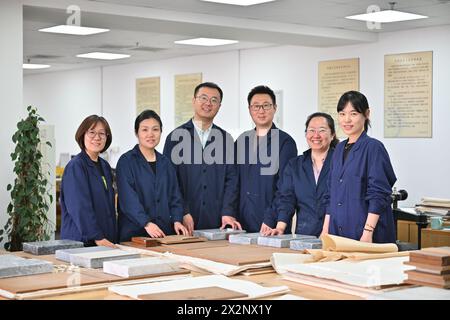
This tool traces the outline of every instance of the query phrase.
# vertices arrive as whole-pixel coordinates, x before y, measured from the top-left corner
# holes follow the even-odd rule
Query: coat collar
[[[335,149],[330,147],[322,167],[318,180],[316,184],[313,170],[312,159],[312,153],[311,149],[306,150],[303,154],[302,165],[303,169],[305,172],[312,185],[316,185],[316,187],[323,183],[326,183],[327,179],[325,178],[328,174],[330,167],[334,150]]]
[[[347,158],[344,163],[344,157],[343,157],[345,145],[348,143],[348,139],[343,143],[342,148],[342,153],[340,161],[343,164],[341,168],[340,177],[344,173],[346,169],[353,160],[354,158],[355,152],[357,152],[361,147],[362,146],[367,143],[369,137],[366,132],[364,130],[349,152]]]

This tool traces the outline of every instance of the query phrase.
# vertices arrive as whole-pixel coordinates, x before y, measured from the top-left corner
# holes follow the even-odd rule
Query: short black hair
[[[140,113],[135,120],[135,124],[134,126],[135,130],[135,134],[137,134],[139,129],[139,126],[141,122],[147,119],[155,119],[159,124],[162,132],[162,126],[163,128],[162,122],[160,117],[155,111],[148,109],[146,110],[145,110]]]
[[[198,85],[197,85],[194,91],[194,97],[196,97],[199,90],[203,87],[205,87],[218,90],[219,91],[220,99],[220,103],[223,99],[223,92],[221,88],[216,84],[212,82],[205,82]]]
[[[254,95],[259,94],[267,94],[271,97],[272,101],[273,104],[276,105],[276,97],[272,89],[271,90],[268,86],[261,85],[254,87],[249,93],[247,98],[248,102],[248,104],[249,106]]]
[[[366,113],[369,108],[368,100],[363,94],[357,91],[348,91],[341,96],[338,102],[337,107],[337,111],[338,113],[344,109],[346,105],[350,102],[355,110],[359,113],[363,114],[364,117],[366,117]],[[367,132],[368,128],[370,125],[370,119],[366,118],[364,126],[364,130]]]
[[[112,135],[110,127],[108,123],[104,117],[96,115],[90,115],[84,119],[78,128],[75,135],[75,139],[82,151],[86,149],[84,141],[84,137],[88,130],[94,127],[99,123],[102,123],[105,128],[106,134],[106,140],[105,147],[101,151],[101,153],[105,152],[111,144],[112,140]]]
[[[325,118],[330,129],[332,134],[334,137],[330,144],[331,148],[334,148],[339,142],[339,140],[336,135],[335,124],[334,120],[330,114],[322,112],[317,112],[308,116],[308,117],[305,124],[305,133],[306,131],[312,118],[321,117]]]

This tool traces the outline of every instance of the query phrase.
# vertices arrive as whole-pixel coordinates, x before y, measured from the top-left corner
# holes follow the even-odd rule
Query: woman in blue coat
[[[333,118],[329,114],[317,112],[309,116],[306,122],[305,137],[310,148],[301,155],[289,161],[278,183],[278,189],[274,203],[274,212],[276,213],[278,222],[276,228],[269,234],[273,235],[285,233],[287,228],[290,232],[291,221],[295,211],[297,215],[295,233],[298,234],[319,236],[322,230],[324,218],[326,211],[326,196],[328,192],[327,182],[331,160],[333,154],[334,148],[339,141],[336,137],[335,127]]]
[[[237,164],[239,180],[239,214],[238,219],[244,229],[248,232],[260,232],[265,234],[276,227],[276,217],[272,212],[271,208],[277,187],[277,182],[281,173],[289,160],[297,156],[297,148],[294,139],[287,133],[277,128],[273,122],[274,116],[277,109],[275,94],[268,86],[257,86],[249,92],[247,99],[250,116],[255,124],[255,128],[240,135],[235,144],[236,148]]]
[[[103,117],[92,115],[83,120],[78,129],[75,136],[77,142],[81,149],[80,153],[70,160],[65,168],[61,184],[61,239],[67,239],[85,242],[85,246],[108,246],[113,247],[117,240],[116,215],[114,201],[113,179],[110,165],[98,155],[107,150],[111,143],[112,139],[111,131],[108,123]]]
[[[118,224],[120,241],[128,241],[135,236],[165,237],[166,235],[179,234],[188,235],[187,229],[182,225],[183,217],[183,206],[175,171],[169,159],[154,149],[159,144],[162,130],[162,123],[160,117],[153,110],[145,110],[135,119],[135,133],[138,139],[138,144],[131,150],[121,156],[117,165],[118,209]]]
[[[337,106],[339,124],[343,131],[348,137],[337,146],[334,154],[330,173],[329,188],[330,196],[324,225],[323,232],[366,242],[383,243],[395,243],[395,232],[393,215],[391,207],[391,199],[392,187],[397,180],[391,164],[389,156],[383,144],[379,141],[366,135],[369,124],[370,111],[367,99],[364,95],[356,91],[348,91],[340,99]]]

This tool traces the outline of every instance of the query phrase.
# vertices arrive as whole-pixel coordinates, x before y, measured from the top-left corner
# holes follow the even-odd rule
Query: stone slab
[[[319,239],[307,239],[303,240],[294,240],[290,241],[290,249],[295,250],[315,249],[321,249],[322,247],[322,241]]]
[[[230,234],[237,234],[246,233],[246,231],[244,230],[236,230],[231,228],[227,228],[222,230],[218,229],[212,229],[194,230],[193,235],[197,237],[203,237],[209,240],[227,240]]]
[[[3,278],[21,276],[45,273],[51,273],[53,270],[53,264],[49,262],[37,259],[28,259],[19,257],[12,255],[7,254],[3,255],[0,255],[0,278]]]
[[[103,272],[115,275],[126,278],[131,277],[136,277],[148,275],[174,272],[178,272],[181,270],[180,265],[178,261],[166,258],[154,257],[150,257],[148,258],[126,259],[125,260],[109,261],[104,262],[103,267]]]
[[[102,246],[95,246],[91,247],[87,247],[70,249],[66,249],[56,250],[55,255],[56,259],[71,263],[70,262],[70,256],[73,254],[85,253],[90,252],[107,251],[114,250],[116,249],[108,247]]]
[[[259,236],[261,236],[262,235],[258,232],[259,233],[251,233],[237,234],[233,234],[229,236],[229,242],[233,244],[241,244],[246,245],[253,244],[257,244],[257,240]]]
[[[27,242],[23,242],[23,251],[36,255],[43,255],[54,254],[56,250],[61,249],[80,248],[85,246],[82,242],[70,240],[51,240],[49,241]]]
[[[104,262],[108,261],[128,259],[140,258],[140,254],[135,253],[131,253],[123,250],[117,249],[112,249],[114,250],[101,251],[72,254],[70,256],[70,262],[71,264],[87,268],[102,268]]]
[[[257,243],[258,245],[274,247],[281,248],[289,248],[290,241],[294,240],[298,240],[311,239],[316,238],[315,236],[292,234],[283,234],[285,235],[267,236],[262,236],[258,237]]]

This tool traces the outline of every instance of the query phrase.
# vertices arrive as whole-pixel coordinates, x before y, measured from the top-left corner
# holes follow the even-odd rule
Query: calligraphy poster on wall
[[[421,52],[387,55],[385,55],[384,66],[384,136],[387,138],[402,138],[406,137],[415,138],[432,138],[432,72],[433,68],[432,55],[432,51]]]
[[[338,125],[336,108],[340,97],[346,92],[352,90],[359,91],[359,58],[352,58],[350,59],[323,61],[319,62],[319,74],[318,78],[319,82],[318,87],[319,94],[318,101],[319,104],[318,111],[331,114],[336,124],[336,132],[338,137],[341,138],[346,137]]]
[[[160,77],[150,77],[146,78],[136,79],[136,115],[139,115],[143,110],[150,109],[156,111],[160,116]]]
[[[175,127],[179,126],[190,119],[193,115],[192,100],[194,92],[195,87],[201,83],[202,83],[202,73],[197,73],[193,74],[175,75]]]

